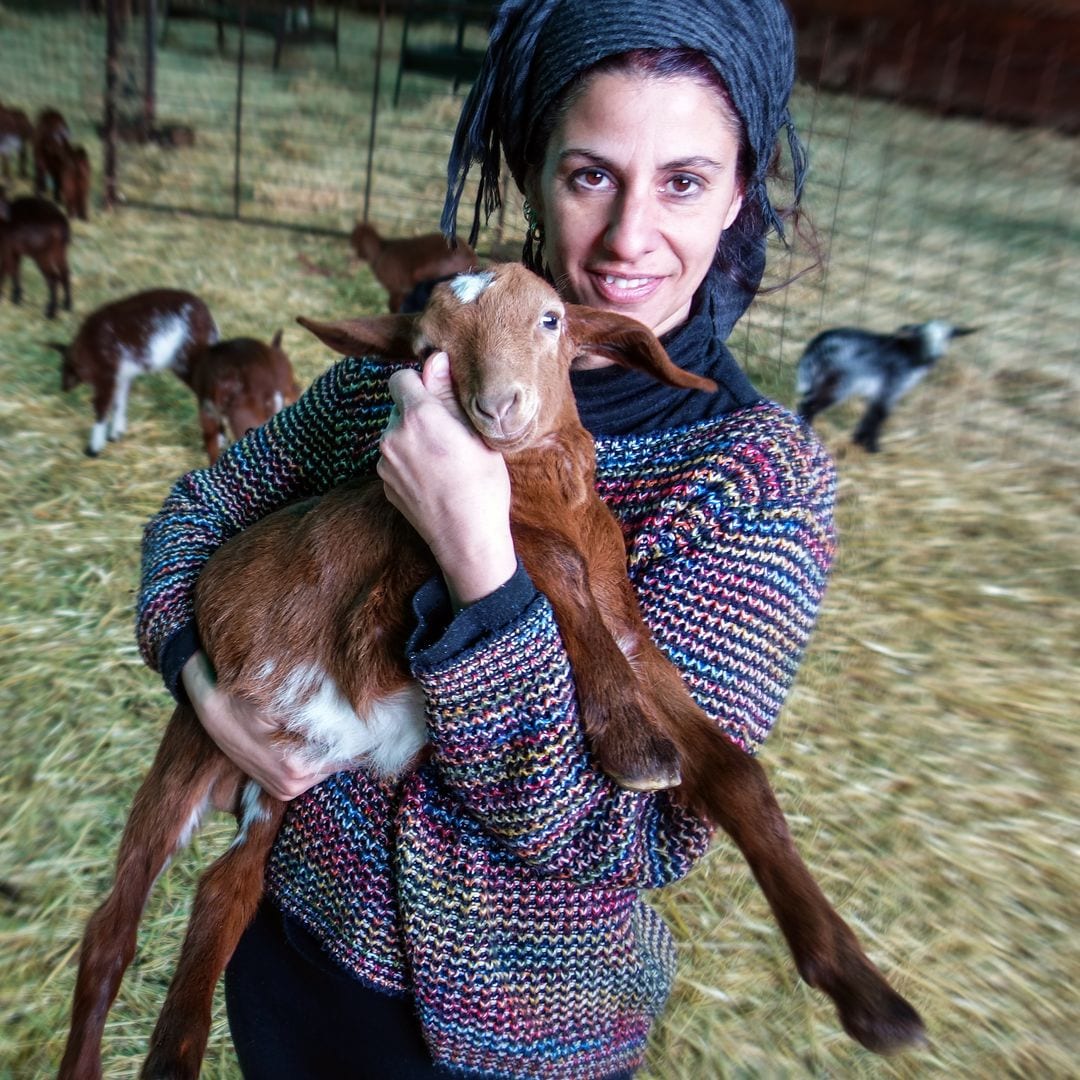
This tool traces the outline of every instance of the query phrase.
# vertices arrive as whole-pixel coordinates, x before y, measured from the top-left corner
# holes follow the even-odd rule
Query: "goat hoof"
[[[901,996],[886,986],[882,993],[876,996],[876,1000],[856,1003],[840,1010],[841,1023],[848,1034],[868,1050],[883,1055],[927,1046],[928,1042],[923,1022],[917,1011]]]
[[[630,791],[647,792],[670,789],[678,786],[682,780],[678,753],[673,744],[665,738],[657,736],[648,740],[648,745],[635,754],[622,751],[601,757],[602,769],[621,787]]]

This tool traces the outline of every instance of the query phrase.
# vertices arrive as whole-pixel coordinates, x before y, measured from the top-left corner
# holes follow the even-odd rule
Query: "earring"
[[[542,274],[544,237],[543,224],[536,210],[526,198],[523,203],[523,213],[527,228],[523,248],[523,264]]]

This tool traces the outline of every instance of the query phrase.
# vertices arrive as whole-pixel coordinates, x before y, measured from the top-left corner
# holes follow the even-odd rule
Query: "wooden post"
[[[234,196],[234,218],[240,219],[241,187],[241,159],[243,92],[243,81],[245,58],[246,28],[246,0],[241,0],[240,6],[237,86],[237,96],[235,114]]]
[[[116,181],[117,171],[117,105],[116,101],[119,83],[119,63],[120,27],[119,0],[106,0],[106,50],[103,130],[103,204],[106,209],[114,209],[117,198]]]
[[[373,170],[373,159],[375,144],[378,103],[381,75],[381,69],[386,13],[385,0],[380,0],[378,29],[371,112],[368,152],[362,220],[368,222]]]
[[[157,0],[144,0],[144,28],[145,74],[143,120],[143,133],[145,138],[150,139],[156,125],[156,52],[157,30]]]

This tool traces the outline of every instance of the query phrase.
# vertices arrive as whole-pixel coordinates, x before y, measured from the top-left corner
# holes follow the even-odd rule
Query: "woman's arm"
[[[655,639],[679,668],[700,706],[746,750],[756,749],[776,720],[815,619],[833,549],[832,512],[834,478],[831,463],[811,434],[778,410],[768,416],[759,412],[745,421],[733,416],[727,423],[747,427],[723,449],[725,455],[692,478],[671,472],[670,493],[652,502],[640,492],[630,499],[641,519],[630,526],[631,578]],[[573,682],[549,604],[537,595],[524,613],[449,656],[422,623],[412,664],[429,698],[431,731],[439,774],[483,825],[516,853],[547,872],[586,882],[654,887],[683,875],[707,846],[709,831],[664,794],[640,795],[620,790],[594,767],[578,717]],[[441,599],[427,590],[417,605],[437,626]]]

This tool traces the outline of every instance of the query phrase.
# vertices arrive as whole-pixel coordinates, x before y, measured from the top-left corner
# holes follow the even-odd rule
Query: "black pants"
[[[332,963],[307,931],[265,900],[244,934],[225,972],[226,1007],[232,1037],[244,1080],[461,1080],[462,1073],[450,1073],[432,1063],[411,998],[394,998],[364,986]],[[629,1071],[607,1078],[611,1080],[633,1080]]]
[[[447,1080],[451,1074],[432,1064],[411,999],[393,998],[366,987],[333,965],[306,931],[280,914],[274,906],[265,901],[239,944],[225,975],[226,1001],[230,1030],[245,1080]]]

